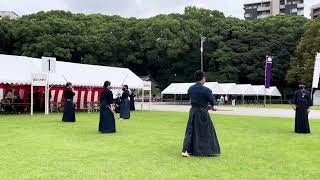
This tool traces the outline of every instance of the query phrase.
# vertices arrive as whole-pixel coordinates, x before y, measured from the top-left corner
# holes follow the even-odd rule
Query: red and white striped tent
[[[52,96],[50,102],[58,103],[63,102],[63,91],[66,80],[72,83],[75,89],[75,94],[74,101],[77,105],[78,108],[85,108],[88,102],[98,102],[100,97],[103,83],[107,80],[111,82],[111,85],[114,92],[114,97],[123,84],[128,85],[130,89],[135,89],[139,90],[144,88],[144,82],[139,77],[130,70],[126,68],[111,67],[103,66],[81,64],[56,61],[56,72],[49,75],[50,92]],[[42,73],[42,59],[20,56],[4,55],[0,54],[0,100],[5,97],[9,88],[19,93],[24,102],[28,102],[28,95],[30,94],[31,86],[31,73]],[[44,93],[44,87],[38,87],[39,91]],[[41,101],[44,102],[44,96]]]

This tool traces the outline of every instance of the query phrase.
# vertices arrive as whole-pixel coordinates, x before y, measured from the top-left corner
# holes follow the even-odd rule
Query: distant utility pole
[[[201,35],[201,49],[200,47],[201,54],[201,71],[203,71],[203,51],[204,43],[206,39],[206,37],[202,37]]]

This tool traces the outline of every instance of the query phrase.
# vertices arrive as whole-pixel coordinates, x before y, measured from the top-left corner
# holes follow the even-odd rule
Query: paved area
[[[287,109],[267,108],[258,108],[234,107],[229,107],[217,106],[216,108],[222,111],[210,112],[213,113],[217,114],[234,115],[255,116],[270,117],[292,117],[292,119],[295,115],[295,111],[291,109]],[[190,106],[184,105],[168,105],[152,104],[150,108],[149,103],[145,103],[144,108],[144,110],[148,110],[151,109],[153,111],[165,111],[184,112],[188,112],[190,108]],[[309,117],[312,119],[320,119],[320,110],[312,110],[310,113]],[[136,107],[137,109],[141,109],[141,104],[137,102]]]

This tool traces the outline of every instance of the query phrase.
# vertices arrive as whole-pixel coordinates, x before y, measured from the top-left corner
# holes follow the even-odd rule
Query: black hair
[[[205,74],[203,71],[199,70],[197,70],[194,74],[194,81],[198,82],[199,81],[200,81],[204,78]]]
[[[72,83],[71,82],[67,82],[66,85],[66,87],[68,87],[72,85]]]
[[[124,85],[125,88],[128,89],[128,85]]]
[[[112,84],[111,83],[110,81],[109,81],[105,81],[103,87],[105,89]]]

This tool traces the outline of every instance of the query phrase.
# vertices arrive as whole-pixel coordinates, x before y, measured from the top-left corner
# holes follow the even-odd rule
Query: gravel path
[[[236,107],[228,107],[218,106],[217,108],[222,111],[211,112],[216,114],[235,115],[252,116],[273,117],[292,117],[292,119],[295,115],[295,113],[292,109],[288,109],[266,108],[258,108]],[[154,111],[165,111],[184,112],[188,112],[190,108],[190,106],[184,105],[168,105],[152,104],[151,106],[151,110]],[[312,110],[310,113],[309,117],[312,119],[320,119],[320,110]],[[149,110],[149,104],[145,102],[144,110]],[[140,103],[136,103],[136,107],[137,109],[141,109],[141,105]]]

